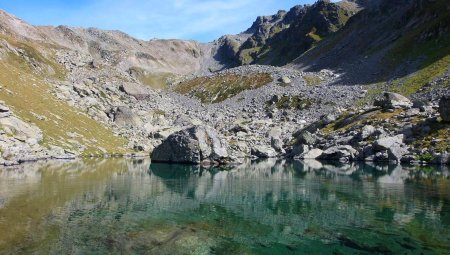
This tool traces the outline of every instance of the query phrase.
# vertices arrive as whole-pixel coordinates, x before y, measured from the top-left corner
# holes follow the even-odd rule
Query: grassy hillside
[[[383,0],[379,6],[363,10],[351,18],[343,29],[323,40],[296,60],[293,64],[308,71],[318,71],[322,69],[340,69],[342,82],[348,84],[376,84],[368,94],[376,94],[380,91],[385,90],[395,91],[408,96],[420,91],[437,86],[446,87],[450,84],[448,80],[429,86],[432,81],[444,76],[450,70],[450,13],[448,9],[448,1],[444,0],[428,1],[411,0],[401,4],[399,2]]]
[[[176,87],[175,91],[179,93],[197,97],[203,103],[218,103],[234,96],[245,90],[256,89],[273,81],[271,75],[266,73],[260,73],[256,74],[250,74],[243,76],[232,74],[227,74],[210,77],[202,77],[183,82]]]
[[[143,84],[149,86],[154,89],[159,90],[166,90],[168,87],[168,81],[169,79],[174,77],[175,75],[171,73],[166,73],[162,72],[156,73],[151,73],[147,71],[137,67],[133,67],[128,70],[128,72],[136,78]]]
[[[124,153],[125,139],[114,136],[111,130],[106,128],[88,116],[63,102],[57,100],[50,92],[50,87],[44,80],[50,78],[55,79],[64,77],[64,70],[52,58],[46,57],[32,43],[20,43],[8,38],[8,42],[19,49],[20,54],[8,53],[0,62],[0,83],[2,87],[0,95],[0,100],[5,101],[7,105],[11,107],[14,113],[24,120],[33,123],[43,131],[44,137],[43,146],[57,145],[69,150],[84,150],[84,154]],[[51,49],[45,49],[49,56],[51,55]]]

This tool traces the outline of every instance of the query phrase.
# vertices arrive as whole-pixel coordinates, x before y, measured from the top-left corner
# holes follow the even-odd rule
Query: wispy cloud
[[[287,9],[296,4],[310,3],[314,0],[299,1],[293,0],[193,0],[168,0],[164,1],[154,0],[109,0],[73,1],[69,0],[61,1],[48,0],[38,1],[15,0],[17,1],[8,1],[7,7],[15,14],[35,24],[49,24],[56,25],[61,24],[86,27],[90,26],[106,29],[118,29],[142,39],[161,38],[195,39],[203,41],[210,41],[223,34],[239,33],[249,27],[256,16],[275,13],[279,9]],[[2,8],[3,3],[0,3],[0,8]]]

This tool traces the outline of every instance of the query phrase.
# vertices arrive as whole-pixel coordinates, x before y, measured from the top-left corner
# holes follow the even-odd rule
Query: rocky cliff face
[[[353,2],[345,1],[338,3],[333,3],[329,1],[319,1],[312,5],[296,6],[288,11],[279,11],[276,15],[258,17],[251,27],[243,33],[249,35],[247,39],[240,43],[234,42],[234,52],[235,62],[239,64],[253,64],[257,63],[261,64],[282,65],[287,64],[314,46],[326,37],[335,32],[344,26],[351,16],[355,14],[359,9],[359,5]]]

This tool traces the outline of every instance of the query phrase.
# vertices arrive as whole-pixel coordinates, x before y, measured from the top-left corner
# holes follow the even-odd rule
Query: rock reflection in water
[[[65,163],[41,163],[0,170],[0,249],[9,253],[16,251],[46,253],[131,253],[164,254],[184,253],[199,254],[228,254],[347,253],[351,252],[374,253],[441,253],[450,247],[450,187],[447,168],[422,171],[396,166],[327,163],[315,161],[293,162],[270,160],[250,163],[228,169],[208,168],[184,165],[152,164],[148,161],[116,160],[96,160]]]

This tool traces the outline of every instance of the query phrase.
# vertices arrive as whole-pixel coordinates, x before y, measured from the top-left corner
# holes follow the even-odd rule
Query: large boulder
[[[5,101],[0,101],[0,118],[2,118],[9,117],[11,114],[9,107],[6,106],[4,102]]]
[[[448,95],[446,95],[441,98],[439,104],[439,112],[441,117],[444,122],[450,122],[450,94]]]
[[[283,77],[279,78],[279,82],[280,82],[285,85],[291,84],[291,82],[292,82],[290,78],[286,76],[281,76]]]
[[[251,149],[251,155],[258,158],[273,158],[277,157],[277,152],[273,148],[266,146],[256,146],[252,148]]]
[[[379,155],[383,155],[383,153],[387,153],[387,160],[390,161],[395,161],[399,164],[402,158],[402,157],[408,153],[408,149],[406,145],[405,145],[403,141],[404,139],[404,135],[403,134],[395,136],[382,138],[375,141],[373,145],[373,150],[376,152],[382,153]],[[386,158],[384,157],[379,157],[379,160],[385,160]],[[374,159],[377,160],[377,158]]]
[[[143,125],[143,124],[141,120],[129,107],[125,106],[116,106],[118,107],[114,107],[110,110],[109,115],[112,119],[114,123],[115,123],[119,126],[139,126]]]
[[[375,127],[370,125],[367,125],[363,127],[361,132],[360,135],[361,139],[365,140],[370,137],[376,132],[376,128]]]
[[[131,96],[135,97],[138,100],[143,100],[147,98],[151,95],[149,88],[139,84],[135,83],[131,83],[127,82],[128,83],[124,83],[120,86],[120,90]]]
[[[389,92],[385,92],[382,97],[382,98],[378,99],[374,102],[374,106],[377,106],[387,110],[388,109],[409,108],[413,107],[413,103],[407,98],[402,95],[395,93]]]
[[[298,145],[294,145],[290,154],[290,157],[292,157],[296,159],[300,158],[303,154],[307,153],[310,149],[308,145],[300,144],[296,144]]]
[[[317,136],[307,131],[302,131],[297,137],[297,143],[299,144],[310,145],[314,145],[317,141]]]
[[[305,152],[298,156],[298,158],[303,159],[316,159],[320,157],[323,153],[323,150],[319,149],[313,149],[306,152]]]
[[[270,130],[267,135],[270,139],[272,148],[276,150],[277,152],[281,153],[285,153],[285,151],[283,147],[283,142],[281,138],[282,132],[281,128],[277,127],[275,127]]]
[[[229,162],[229,158],[227,150],[228,144],[224,142],[222,142],[215,130],[206,126],[194,126],[175,133],[169,136],[162,144],[155,148],[151,155],[152,162],[179,163],[191,164],[210,163],[224,164]]]
[[[43,140],[43,133],[38,127],[31,124],[25,122],[14,116],[9,116],[11,117],[0,118],[0,128],[7,134],[14,137],[19,140],[31,144],[37,144]]]
[[[348,145],[342,145],[340,146],[335,146],[331,147],[326,150],[320,155],[319,159],[328,160],[337,160],[341,161],[346,162],[350,161],[354,159],[357,152],[355,149]]]

